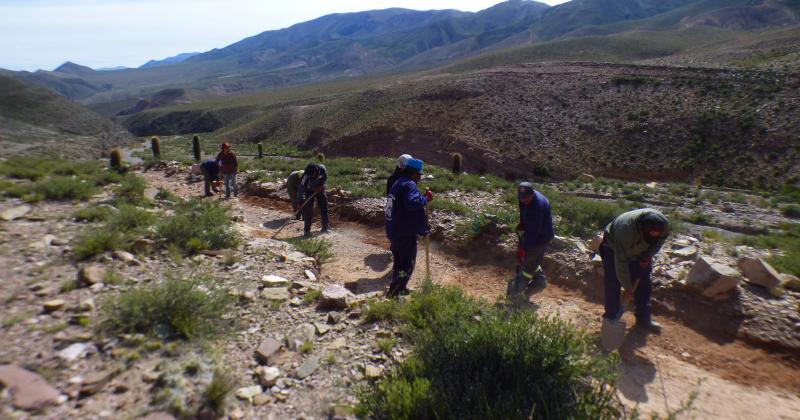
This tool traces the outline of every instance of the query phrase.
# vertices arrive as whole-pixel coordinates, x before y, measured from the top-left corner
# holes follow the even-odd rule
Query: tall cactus
[[[193,138],[192,143],[193,155],[196,162],[200,162],[201,158],[200,139],[198,135],[194,135]]]
[[[122,155],[119,149],[115,148],[115,149],[111,150],[109,158],[109,167],[111,170],[119,172],[122,167]]]
[[[460,153],[454,153],[452,156],[452,172],[457,175],[462,173],[462,157]]]
[[[324,163],[325,159],[325,154],[321,152],[320,151],[317,155],[317,159],[320,163]]]
[[[264,154],[263,144],[261,143],[257,143],[257,151],[258,159],[262,159]]]
[[[160,139],[157,137],[152,137],[151,142],[151,147],[154,159],[160,159],[161,155],[160,143]]]

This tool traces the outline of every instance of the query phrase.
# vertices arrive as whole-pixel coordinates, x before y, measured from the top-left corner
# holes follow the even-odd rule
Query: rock
[[[264,275],[261,280],[263,285],[268,288],[288,288],[292,283],[287,279],[279,276],[273,275]]]
[[[135,252],[139,254],[147,254],[152,252],[156,243],[152,240],[144,238],[141,238],[136,240],[133,244],[131,249]]]
[[[285,340],[288,348],[293,351],[297,350],[298,346],[308,341],[313,342],[315,339],[316,329],[312,324],[305,323],[293,330],[290,334],[286,336]]]
[[[160,374],[158,373],[153,371],[149,371],[142,374],[142,381],[146,383],[154,383],[159,380]]]
[[[40,410],[48,406],[59,403],[60,393],[38,374],[34,373],[15,365],[0,365],[0,385],[10,391],[13,405],[18,408],[24,410]]]
[[[260,406],[268,404],[272,402],[272,398],[268,395],[263,393],[258,395],[253,398],[252,404],[256,406]]]
[[[355,307],[357,308],[353,308],[348,314],[348,317],[351,319],[355,319],[360,318],[362,314],[362,309],[359,307]]]
[[[377,379],[381,377],[382,373],[382,369],[376,366],[371,365],[367,365],[365,368],[365,377],[369,379]]]
[[[309,270],[305,270],[304,273],[308,279],[310,281],[315,282],[317,281],[317,277],[316,276],[313,272]]]
[[[781,282],[781,286],[786,289],[796,291],[800,291],[800,279],[796,276],[790,274],[780,273]]]
[[[232,420],[239,420],[244,418],[245,417],[245,413],[244,412],[241,408],[238,407],[234,409],[234,410],[230,412],[229,417]]]
[[[593,238],[588,241],[587,245],[588,249],[594,253],[599,253],[601,244],[602,244],[604,232],[601,232],[596,234]]]
[[[295,297],[291,299],[290,304],[291,306],[296,307],[302,306],[304,302],[303,301],[302,299],[298,297]]]
[[[690,259],[695,257],[698,253],[697,247],[691,245],[687,246],[681,248],[667,251],[669,254],[676,257],[684,259]]]
[[[28,205],[22,205],[7,209],[0,214],[0,218],[1,218],[5,221],[12,221],[22,217],[29,213],[32,209],[32,207]]]
[[[278,352],[282,346],[280,342],[272,338],[268,338],[263,341],[255,351],[255,357],[260,363],[269,365],[274,364],[274,360]]]
[[[348,298],[353,297],[353,294],[341,285],[328,285],[323,289],[322,294],[318,302],[318,307],[321,309],[332,309],[330,310],[345,309],[348,307]]]
[[[333,350],[340,349],[347,347],[347,343],[345,338],[343,337],[338,337],[330,344],[329,348]]]
[[[143,196],[146,200],[153,201],[155,200],[158,193],[159,192],[157,188],[151,187],[146,187],[143,193]]]
[[[276,367],[258,366],[255,371],[257,379],[260,385],[266,388],[272,387],[277,381],[281,374],[280,370]]]
[[[137,420],[175,420],[175,417],[170,414],[166,412],[153,412],[155,413],[151,413],[144,417],[141,417]]]
[[[78,308],[79,311],[84,312],[90,312],[95,310],[96,304],[94,299],[90,297],[80,301]]]
[[[90,344],[86,343],[74,343],[58,352],[57,355],[60,358],[68,362],[72,362],[85,355],[89,348]]]
[[[121,261],[126,263],[130,263],[134,261],[135,260],[135,256],[134,255],[130,253],[125,251],[117,250],[112,253],[113,257]]]
[[[299,379],[304,379],[312,375],[316,371],[319,366],[320,360],[320,356],[312,356],[307,359],[296,371],[295,376]]]
[[[316,329],[317,334],[322,335],[326,334],[330,329],[330,328],[327,324],[316,322],[318,323],[314,323],[314,325]]]
[[[78,282],[90,286],[104,282],[107,276],[106,270],[102,266],[96,265],[83,266],[79,271],[77,278]]]
[[[44,302],[43,306],[44,312],[49,313],[54,312],[62,309],[65,305],[65,301],[62,299],[55,299]]]
[[[57,237],[51,234],[47,234],[42,238],[42,242],[47,246],[56,245],[55,242],[58,242]]]
[[[97,293],[103,290],[105,286],[105,284],[103,283],[98,283],[91,285],[89,288],[92,292]]]
[[[266,288],[262,290],[260,294],[261,298],[270,301],[281,302],[285,301],[289,299],[289,292],[287,288],[280,287],[278,288]]]
[[[738,266],[747,281],[753,284],[759,285],[768,289],[773,289],[781,284],[780,274],[770,265],[760,258],[744,257],[738,260]]]
[[[260,385],[253,385],[255,386],[244,387],[240,388],[235,391],[235,396],[240,399],[250,401],[254,397],[262,393],[262,389]]]
[[[742,278],[738,270],[718,262],[706,256],[701,256],[697,261],[687,277],[687,286],[699,291],[704,297],[713,298],[722,298],[737,287]]]
[[[117,368],[114,368],[103,371],[90,373],[85,378],[80,390],[79,395],[84,396],[92,395],[100,391],[104,387],[105,387],[118,372]]]
[[[331,324],[335,324],[339,322],[342,318],[344,313],[340,312],[328,312],[327,317],[327,322]]]
[[[593,266],[597,267],[601,267],[603,265],[603,261],[601,256],[600,255],[596,255],[592,258],[592,262]]]

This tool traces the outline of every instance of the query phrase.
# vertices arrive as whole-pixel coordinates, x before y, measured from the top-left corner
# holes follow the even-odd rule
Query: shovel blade
[[[603,322],[601,330],[601,335],[600,340],[602,348],[608,352],[612,352],[618,350],[622,345],[625,337],[626,323],[620,319],[621,320],[612,320],[607,318],[603,318]]]

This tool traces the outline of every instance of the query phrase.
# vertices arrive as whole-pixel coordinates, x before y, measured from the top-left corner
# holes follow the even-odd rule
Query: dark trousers
[[[391,296],[407,289],[407,285],[413,273],[417,254],[417,240],[416,236],[409,237],[392,240],[390,249],[393,256],[392,280],[389,291],[389,295]]]
[[[621,298],[621,285],[617,277],[613,250],[604,243],[601,247],[601,255],[603,260],[605,291],[605,312],[603,317],[616,320],[621,316],[623,309]],[[639,283],[634,294],[635,312],[637,323],[647,325],[651,320],[651,307],[652,279],[651,275],[652,267],[642,268],[638,260],[629,263],[629,268],[631,275],[631,282],[632,286],[636,284],[636,279],[639,279]]]
[[[302,215],[304,222],[304,232],[309,233],[310,231],[313,220],[314,200],[320,208],[323,230],[329,228],[328,201],[325,191],[322,192],[318,193],[311,199],[308,202],[302,209]]]
[[[202,171],[204,179],[204,189],[205,195],[212,195],[211,191],[213,187],[214,192],[217,192],[217,189],[212,185],[212,181],[216,181],[218,179],[215,177],[213,177],[209,175],[208,171],[204,168],[203,167]]]
[[[529,281],[536,279],[540,281],[544,279],[544,274],[541,270],[541,264],[548,246],[547,242],[544,244],[531,246],[525,249],[525,256],[524,260],[520,262],[519,267],[520,271],[518,274],[524,279]]]

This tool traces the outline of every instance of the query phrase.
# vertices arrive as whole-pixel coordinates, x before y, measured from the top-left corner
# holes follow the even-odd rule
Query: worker
[[[432,192],[428,189],[424,195],[419,192],[418,184],[422,176],[424,164],[422,160],[412,158],[407,161],[404,169],[399,178],[393,185],[388,195],[385,211],[386,223],[386,234],[391,244],[390,249],[393,256],[392,281],[386,295],[389,298],[408,293],[407,285],[413,273],[417,251],[417,236],[426,236],[430,234],[430,229],[426,215],[426,207],[433,198]]]
[[[224,179],[225,193],[225,198],[230,198],[232,191],[235,197],[237,197],[239,192],[237,180],[238,166],[237,156],[231,151],[231,147],[229,143],[223,143],[221,146],[221,152],[216,156],[220,164],[220,171],[222,174]]]
[[[203,175],[204,181],[204,188],[205,196],[208,197],[215,195],[211,193],[212,189],[214,193],[219,193],[216,184],[219,179],[219,174],[220,170],[218,161],[214,160],[208,160],[200,164],[200,168]]]
[[[387,180],[386,193],[387,197],[389,194],[391,189],[394,184],[404,171],[407,161],[413,158],[408,154],[404,154],[397,158],[397,163],[396,167],[394,171]]]
[[[292,204],[292,210],[297,220],[301,220],[301,212],[298,211],[300,203],[297,202],[298,191],[301,179],[304,173],[303,169],[291,173],[287,179],[287,190],[290,200]]]
[[[554,237],[554,228],[550,203],[546,197],[534,188],[532,183],[525,181],[518,185],[518,193],[520,220],[516,230],[519,236],[519,241],[517,257],[517,274],[513,284],[509,289],[510,297],[515,297],[526,289],[540,290],[545,288],[547,283],[541,264],[549,243]]]
[[[300,180],[300,184],[296,202],[297,208],[302,206],[302,215],[304,222],[304,237],[311,237],[311,227],[313,219],[314,201],[316,201],[320,209],[322,224],[321,232],[326,234],[329,230],[328,199],[325,191],[325,187],[327,179],[327,171],[324,165],[317,163],[309,163],[305,169],[303,175]]]
[[[652,273],[653,259],[664,243],[669,233],[669,223],[667,218],[656,210],[647,208],[627,212],[614,219],[605,229],[601,250],[604,270],[605,296],[605,312],[603,317],[613,320],[619,319],[624,311],[620,294],[621,288],[625,289],[623,300],[635,302],[636,327],[649,332],[659,333],[663,327],[652,319],[651,312]]]

